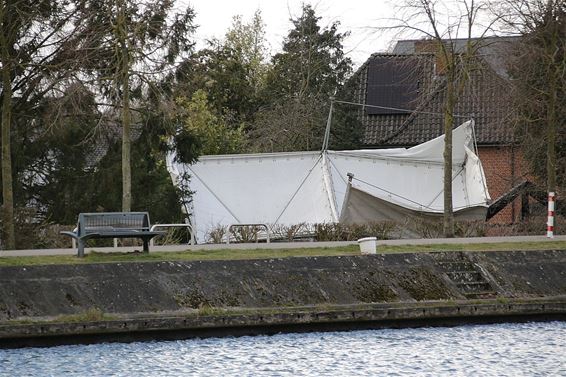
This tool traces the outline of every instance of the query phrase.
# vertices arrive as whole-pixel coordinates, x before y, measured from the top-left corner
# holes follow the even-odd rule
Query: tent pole
[[[330,100],[330,107],[327,121],[321,155],[322,157],[322,164],[323,178],[327,194],[332,215],[334,222],[338,222],[339,220],[337,209],[336,200],[332,182],[330,174],[330,170],[328,164],[328,158],[327,153],[329,145],[330,130],[332,121],[332,116],[334,104],[335,97],[331,95]]]
[[[335,100],[334,96],[330,97],[330,106],[329,113],[327,121],[322,149],[323,152],[327,150],[328,150],[329,139],[330,135],[330,130],[332,119],[333,108],[334,104],[334,98]]]

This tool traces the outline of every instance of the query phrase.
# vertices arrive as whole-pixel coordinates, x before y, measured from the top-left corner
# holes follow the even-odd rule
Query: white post
[[[325,149],[322,153],[322,167],[323,179],[330,206],[332,216],[334,222],[338,222],[339,220],[337,208],[333,186],[331,182],[331,177],[330,168],[328,162],[328,157]],[[268,238],[269,241],[269,235]]]
[[[555,193],[553,192],[549,192],[548,195],[548,210],[547,231],[547,238],[554,238],[554,226],[555,204]]]

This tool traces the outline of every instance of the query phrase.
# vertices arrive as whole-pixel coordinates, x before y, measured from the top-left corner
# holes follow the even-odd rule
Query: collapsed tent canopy
[[[293,225],[303,223],[345,222],[350,223],[386,220],[398,220],[411,216],[428,216],[434,218],[443,213],[443,163],[444,135],[423,144],[407,149],[301,152],[212,156],[202,156],[197,164],[189,165],[176,162],[174,153],[168,156],[168,168],[174,183],[181,184],[180,179],[188,174],[191,178],[189,186],[193,192],[191,218],[199,242],[206,241],[211,230],[233,224],[245,224]],[[473,121],[468,121],[453,131],[453,208],[458,218],[484,219],[489,198],[481,163],[473,150]],[[354,175],[349,183],[348,174]]]

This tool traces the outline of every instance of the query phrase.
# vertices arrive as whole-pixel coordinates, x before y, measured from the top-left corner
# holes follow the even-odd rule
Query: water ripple
[[[566,376],[566,322],[482,325],[447,328],[428,328],[299,334],[230,338],[215,338],[178,341],[143,342],[124,344],[119,343],[8,350],[0,350],[0,376],[27,376],[32,377],[55,376],[215,376],[377,376]]]

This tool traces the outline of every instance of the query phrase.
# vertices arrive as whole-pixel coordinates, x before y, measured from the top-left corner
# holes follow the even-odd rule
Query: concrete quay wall
[[[443,323],[516,318],[562,318],[566,312],[566,250],[481,252],[454,252],[387,254],[365,256],[317,257],[223,261],[115,263],[13,267],[0,267],[0,343],[6,346],[48,343],[52,341],[65,342],[82,337],[112,339],[138,335],[189,337],[193,335],[224,335],[258,332],[353,328]],[[94,311],[102,317],[92,318],[84,314]]]

